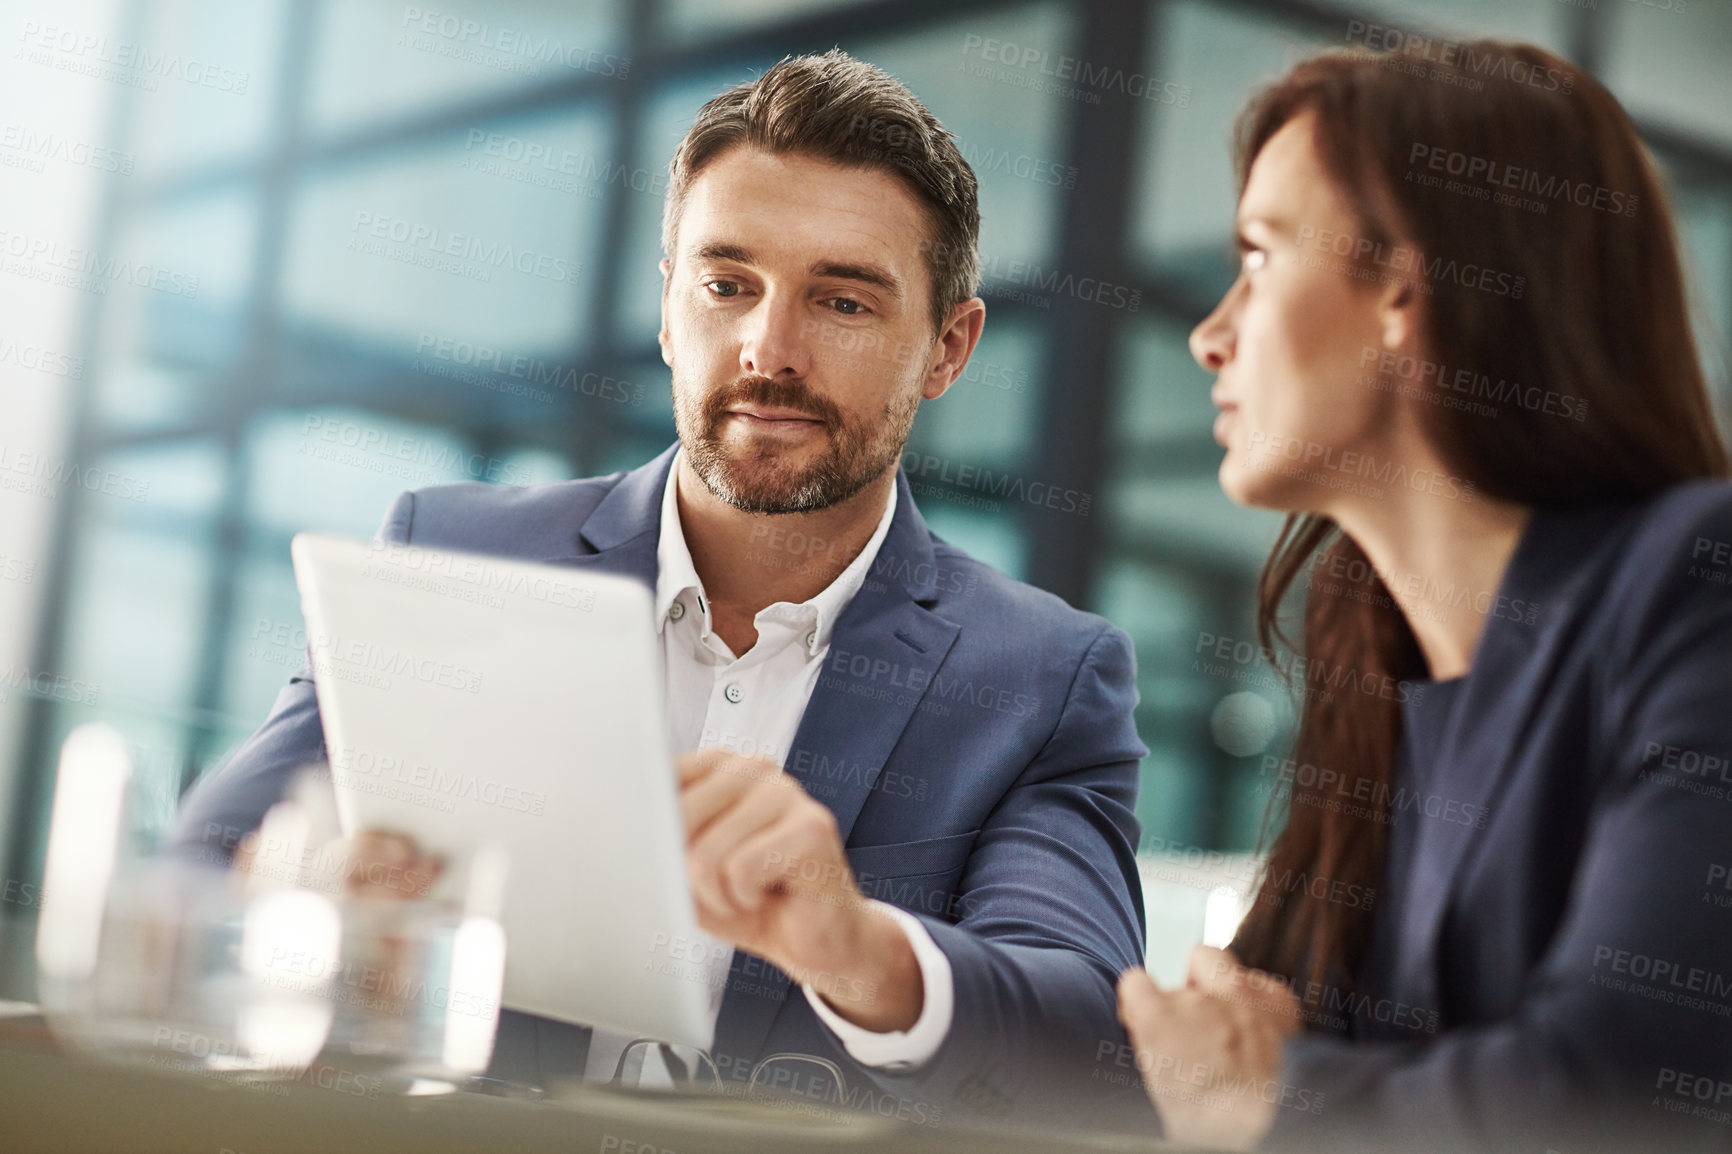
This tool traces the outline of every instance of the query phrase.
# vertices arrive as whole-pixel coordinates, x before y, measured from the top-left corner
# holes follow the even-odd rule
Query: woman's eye
[[[714,296],[725,298],[729,298],[739,295],[739,286],[736,282],[726,281],[709,282],[707,287]]]

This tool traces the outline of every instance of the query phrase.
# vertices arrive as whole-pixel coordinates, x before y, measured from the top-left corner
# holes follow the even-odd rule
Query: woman
[[[1122,976],[1119,1009],[1169,1138],[1236,1148],[1573,1150],[1732,1142],[1732,858],[1732,496],[1693,344],[1676,246],[1662,188],[1626,114],[1599,84],[1543,50],[1481,42],[1442,64],[1403,56],[1330,55],[1304,62],[1254,101],[1239,123],[1238,280],[1190,338],[1195,358],[1215,375],[1221,486],[1234,500],[1291,514],[1260,580],[1259,626],[1272,657],[1284,598],[1303,589],[1303,708],[1283,798],[1291,803],[1253,904],[1229,952],[1198,949],[1186,990],[1160,991],[1140,969]]]

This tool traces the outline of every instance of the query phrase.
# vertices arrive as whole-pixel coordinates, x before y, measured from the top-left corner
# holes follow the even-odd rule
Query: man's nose
[[[802,327],[804,316],[798,300],[785,294],[771,292],[747,319],[740,350],[740,366],[744,373],[772,379],[785,376],[804,377],[810,369],[810,357],[807,336]]]

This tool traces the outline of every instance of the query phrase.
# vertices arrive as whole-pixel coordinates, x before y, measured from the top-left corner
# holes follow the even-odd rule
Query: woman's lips
[[[1238,410],[1236,405],[1224,404],[1214,421],[1212,429],[1214,440],[1223,447],[1228,447],[1228,431]]]

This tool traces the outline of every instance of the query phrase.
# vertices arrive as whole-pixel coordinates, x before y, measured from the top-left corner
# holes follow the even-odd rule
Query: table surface
[[[387,1154],[592,1152],[623,1154],[798,1154],[827,1150],[880,1150],[924,1154],[1017,1154],[1058,1151],[1174,1151],[1179,1148],[1149,1139],[996,1129],[947,1119],[923,1126],[793,1099],[777,1104],[704,1094],[633,1091],[584,1084],[534,1102],[463,1093],[427,1097],[357,1096],[353,1088],[294,1082],[245,1086],[211,1076],[108,1062],[63,1050],[38,1016],[0,1020],[0,1145],[11,1154],[49,1151],[82,1154],[295,1154],[342,1151]]]

